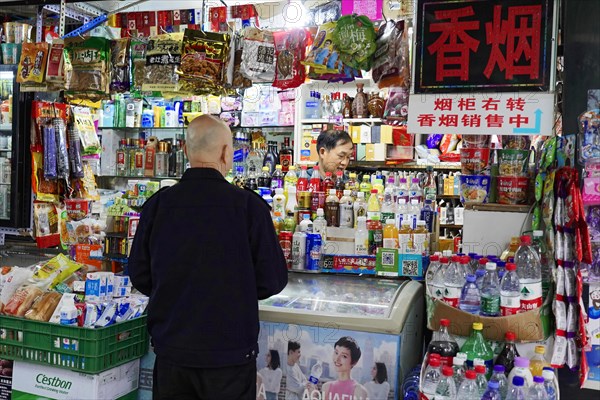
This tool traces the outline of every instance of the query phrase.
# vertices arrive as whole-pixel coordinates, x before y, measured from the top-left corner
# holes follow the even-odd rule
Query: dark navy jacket
[[[258,300],[267,298],[280,292],[287,285],[287,269],[283,253],[277,239],[268,207],[264,201],[253,192],[240,189],[227,182],[217,170],[209,168],[191,168],[186,171],[178,184],[160,191],[150,198],[144,206],[130,254],[128,267],[133,286],[151,298],[148,307],[148,327],[157,355],[176,365],[208,368],[240,365],[254,361],[258,352],[257,342],[259,333]]]

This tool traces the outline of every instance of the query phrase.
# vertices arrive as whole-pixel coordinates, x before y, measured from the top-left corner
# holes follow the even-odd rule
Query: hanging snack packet
[[[107,96],[109,88],[109,74],[108,70],[109,54],[109,40],[99,37],[92,37],[85,39],[78,38],[65,38],[65,78],[67,95],[71,97],[76,96],[97,100]]]
[[[46,65],[48,53],[48,44],[44,42],[40,43],[23,43],[20,61],[18,67],[16,80],[20,83],[41,83],[44,81],[44,77],[46,70]]]
[[[49,89],[60,89],[64,88],[64,82],[65,78],[64,73],[64,41],[61,39],[55,39],[50,46],[48,57],[46,72],[46,81],[49,85]]]
[[[74,106],[72,108],[75,126],[83,147],[83,154],[88,155],[100,154],[102,148],[93,121],[90,109],[86,107],[78,107]]]
[[[344,64],[353,68],[368,71],[371,67],[371,56],[375,53],[376,49],[375,39],[376,35],[373,24],[367,16],[346,15],[340,18],[335,25],[332,37],[334,46],[339,52],[339,57]]]
[[[183,39],[183,54],[181,62],[181,66],[178,72],[181,78],[180,84],[182,91],[196,94],[220,92],[224,84],[227,64],[229,56],[230,35],[225,34],[199,31],[186,29]]]
[[[313,67],[316,74],[323,74],[328,73],[339,74],[341,69],[340,67],[341,63],[339,56],[338,50],[334,48],[333,41],[333,33],[336,27],[336,22],[329,22],[320,26],[313,43],[311,49],[302,64]]]
[[[305,82],[305,68],[301,63],[305,56],[306,45],[307,41],[307,32],[303,29],[297,29],[290,31],[278,31],[273,34],[276,48],[276,71],[273,86],[282,89],[296,88]]]
[[[58,118],[53,118],[53,126],[56,137],[56,155],[57,177],[66,181],[69,180],[70,174],[69,160],[67,146],[67,141],[66,124],[62,119]]]
[[[110,41],[111,53],[111,74],[110,91],[120,93],[127,92],[130,88],[130,78],[129,74],[130,68],[129,61],[130,63],[129,50],[130,49],[129,42],[129,37]]]
[[[235,50],[233,54],[233,66],[232,81],[231,83],[233,88],[248,88],[252,86],[252,81],[244,76],[241,72],[241,68],[243,49],[243,44],[244,42],[242,34],[236,33],[234,42]]]
[[[130,51],[129,51],[131,59],[131,91],[136,92],[140,92],[144,81],[146,60],[146,52],[148,44],[148,39],[139,37],[130,39]]]
[[[377,49],[373,57],[372,76],[373,80],[378,84],[379,88],[394,86],[408,86],[410,78],[410,73],[408,51],[408,39],[406,30],[404,28],[404,21],[395,22],[390,20],[384,26],[379,29],[376,41]]]
[[[241,73],[247,78],[255,82],[273,82],[275,75],[275,46],[273,33],[265,30],[261,30],[257,28],[250,27],[244,30],[244,45],[242,54]]]
[[[144,81],[142,86],[142,90],[147,91],[176,91],[178,88],[179,77],[177,70],[181,61],[183,33],[173,33],[171,34],[163,34],[151,37],[148,44],[146,52],[146,63],[144,71]]]

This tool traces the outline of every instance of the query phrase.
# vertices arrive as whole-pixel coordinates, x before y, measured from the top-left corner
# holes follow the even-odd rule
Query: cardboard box
[[[383,143],[389,144],[393,144],[393,127],[390,125],[381,125],[380,136],[380,142]]]
[[[386,157],[386,149],[387,145],[382,143],[376,143],[372,144],[366,144],[366,161],[385,161]]]
[[[12,400],[36,400],[40,398],[56,400],[76,399],[81,400],[112,399],[123,399],[138,388],[140,364],[140,359],[130,362],[97,374],[86,374],[49,366],[19,361],[14,361],[13,386]]]

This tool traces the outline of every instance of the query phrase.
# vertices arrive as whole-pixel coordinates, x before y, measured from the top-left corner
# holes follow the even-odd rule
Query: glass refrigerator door
[[[13,120],[12,116],[13,104],[13,91],[15,79],[14,69],[2,69],[0,72],[0,135],[0,220],[11,220],[11,211],[10,207],[11,203],[12,181],[13,135]]]
[[[347,276],[290,274],[287,287],[280,293],[260,302],[261,305],[294,310],[305,310],[311,313],[334,315],[349,317],[381,318],[386,319],[390,318],[395,300],[405,282],[401,281],[390,281],[372,278],[360,279]]]

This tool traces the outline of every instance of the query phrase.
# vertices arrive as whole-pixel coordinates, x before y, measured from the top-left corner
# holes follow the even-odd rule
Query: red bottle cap
[[[329,177],[333,174],[331,172],[326,172],[326,177]]]
[[[508,331],[505,334],[505,339],[508,341],[515,341],[516,339],[516,334],[514,332]]]
[[[440,325],[443,326],[448,327],[450,324],[450,320],[448,319],[440,319]]]
[[[481,258],[479,261],[479,265],[485,265],[488,261],[488,259],[486,258]]]
[[[440,359],[441,356],[440,355],[436,353],[433,353],[429,355],[429,359],[435,358]]]
[[[476,379],[476,372],[473,370],[467,370],[465,374],[465,378],[468,379],[472,380]]]
[[[431,257],[430,255],[430,260],[431,262],[435,261],[439,261],[440,257],[437,255],[432,255]]]
[[[371,193],[374,194],[378,193],[378,190],[376,189],[371,189]]]
[[[475,366],[475,372],[479,374],[485,374],[486,372],[486,367],[482,365],[479,365]]]
[[[449,377],[453,376],[453,368],[449,366],[444,366],[442,369],[442,374]]]
[[[521,243],[522,244],[526,245],[530,245],[531,243],[531,237],[527,235],[524,235],[520,237]]]
[[[446,264],[448,263],[448,258],[446,257],[441,257],[440,260],[441,263]]]
[[[451,257],[451,261],[454,262],[460,262],[460,256],[454,255]]]
[[[435,367],[439,367],[440,365],[440,359],[438,358],[430,358],[429,363],[430,366]]]
[[[304,170],[306,170],[307,169],[307,165],[301,165],[301,169]]]
[[[460,262],[463,264],[468,264],[470,261],[470,257],[468,256],[463,256],[460,258]]]
[[[507,263],[505,267],[507,271],[512,271],[516,270],[516,264],[512,263]]]

